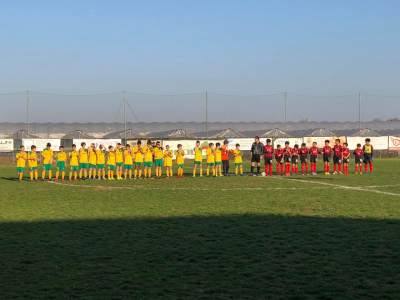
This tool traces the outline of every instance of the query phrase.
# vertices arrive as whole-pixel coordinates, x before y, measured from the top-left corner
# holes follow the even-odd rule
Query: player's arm
[[[373,152],[374,150],[372,144],[371,146],[371,158],[373,156]]]

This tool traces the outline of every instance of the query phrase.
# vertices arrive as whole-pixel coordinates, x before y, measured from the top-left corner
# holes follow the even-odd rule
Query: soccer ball
[[[265,177],[266,175],[265,171],[264,173],[263,171],[261,174],[262,177]]]

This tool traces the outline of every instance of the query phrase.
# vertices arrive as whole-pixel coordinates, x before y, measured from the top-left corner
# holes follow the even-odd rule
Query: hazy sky
[[[0,93],[28,90],[52,93],[71,94],[86,94],[115,92],[124,90],[141,93],[168,94],[196,93],[208,90],[215,93],[255,95],[287,92],[310,95],[347,95],[361,92],[373,94],[400,95],[400,1],[190,1],[88,1],[3,1],[0,5]],[[368,110],[378,111],[379,105],[371,104]],[[325,119],[323,114],[318,117],[310,114],[309,119]],[[377,113],[382,119],[390,115]],[[358,117],[357,106],[354,113]]]

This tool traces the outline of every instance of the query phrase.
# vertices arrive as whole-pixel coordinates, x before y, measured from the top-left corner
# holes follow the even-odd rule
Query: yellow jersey
[[[224,151],[220,148],[218,149],[216,149],[215,152],[215,162],[222,162],[222,151]]]
[[[371,144],[369,145],[365,144],[364,147],[364,153],[369,154],[372,152],[372,148]]]
[[[109,151],[108,154],[107,164],[110,165],[115,165],[116,157],[115,152],[113,151]]]
[[[55,157],[57,160],[57,161],[61,162],[65,162],[67,160],[67,156],[65,152],[58,152],[55,156]]]
[[[97,164],[105,164],[105,155],[106,151],[104,150],[96,150],[97,160]]]
[[[42,162],[45,164],[51,164],[52,159],[54,155],[54,153],[52,149],[46,150],[48,149],[44,149],[41,154],[43,158],[44,161]]]
[[[79,151],[80,156],[79,161],[79,163],[88,163],[88,150],[86,149],[81,148]]]
[[[234,153],[234,162],[235,164],[240,163],[242,163],[242,152],[239,150],[235,149],[233,153]]]
[[[89,156],[89,164],[96,165],[97,163],[97,159],[96,150],[95,150],[91,148],[88,150]]]
[[[195,161],[202,161],[203,157],[202,156],[202,148],[200,147],[196,147],[195,150]]]
[[[207,158],[207,163],[215,163],[215,158],[213,153],[213,149],[209,148],[206,150]],[[212,155],[209,155],[210,154]]]
[[[155,147],[154,149],[155,159],[162,159],[163,157],[163,151],[162,147]]]
[[[144,146],[143,153],[147,153],[145,155],[145,162],[152,162],[153,156],[153,147],[149,146],[151,147],[146,146],[145,148]]]
[[[175,154],[176,156],[176,163],[179,165],[183,165],[184,163],[184,152],[182,151],[177,150]]]
[[[38,166],[37,163],[37,152],[30,151],[28,154],[28,163],[30,168],[36,167]]]
[[[117,148],[119,149],[115,149],[116,163],[122,163],[124,161],[123,158],[124,149],[122,148]]]
[[[133,153],[135,157],[135,162],[140,163],[144,162],[143,161],[143,154],[141,152],[142,148],[137,146],[135,146],[133,150]]]
[[[77,151],[70,151],[69,154],[70,162],[70,166],[78,166],[78,158],[79,152]]]
[[[129,150],[125,150],[124,153],[124,164],[127,165],[132,165],[133,163],[132,155],[130,150],[128,151]]]
[[[26,160],[24,159],[28,159],[27,153],[25,152],[18,152],[16,155],[17,163],[17,167],[20,168],[24,168],[26,163]]]
[[[172,151],[168,150],[165,150],[164,153],[164,163],[165,167],[172,167],[172,159],[173,155]]]

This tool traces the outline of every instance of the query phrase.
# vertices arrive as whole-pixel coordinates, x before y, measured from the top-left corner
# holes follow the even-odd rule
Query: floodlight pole
[[[285,110],[284,114],[285,122],[285,136],[287,136],[287,94],[288,93],[284,92],[285,104]]]
[[[208,129],[208,93],[206,90],[206,133],[207,141],[209,136]]]
[[[124,108],[124,129],[125,145],[126,143],[126,129],[127,131],[126,124],[126,99],[125,95],[126,93],[124,90],[123,94]]]
[[[30,127],[29,120],[29,92],[27,89],[26,93],[27,109],[27,138],[29,138]]]
[[[361,92],[359,92],[359,136],[361,136]]]

